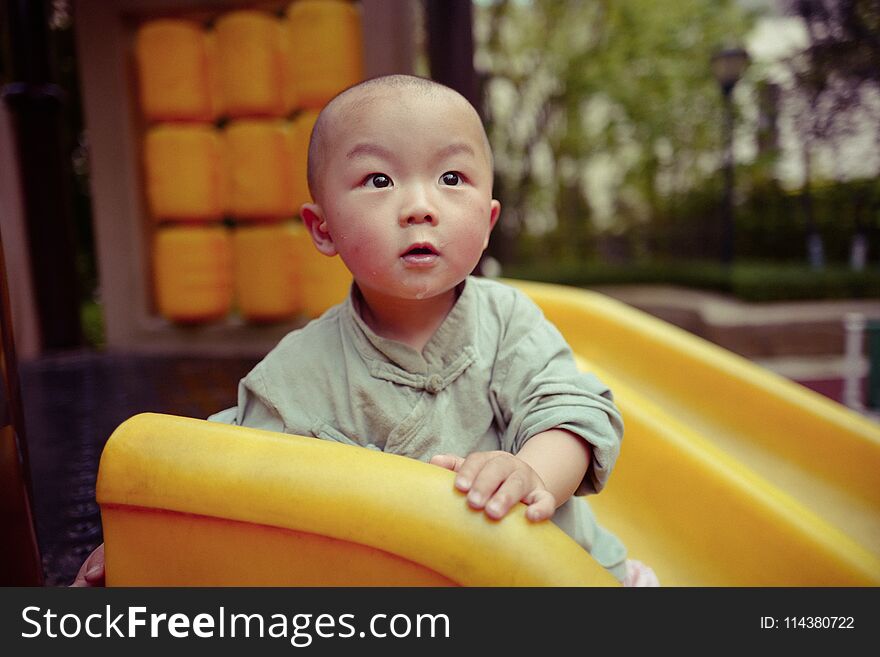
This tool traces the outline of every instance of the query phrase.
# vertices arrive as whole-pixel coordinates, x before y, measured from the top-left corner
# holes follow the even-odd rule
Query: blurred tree
[[[819,144],[829,145],[834,156],[837,182],[842,182],[841,159],[847,157],[842,151],[841,144],[854,134],[865,131],[866,123],[873,126],[874,141],[880,150],[880,28],[880,0],[787,0],[788,10],[803,19],[809,39],[807,47],[788,62],[796,80],[799,105],[795,123],[801,138],[805,169],[802,197],[809,229],[809,250],[811,263],[814,267],[823,265],[822,243],[812,213],[811,168],[814,147]],[[855,269],[864,267],[867,248],[866,224],[859,210],[852,241],[850,262]]]
[[[487,123],[496,158],[497,192],[505,207],[501,227],[493,241],[494,255],[503,262],[513,259],[529,240],[515,239],[522,235],[547,233],[554,257],[581,257],[595,251],[595,233],[632,230],[645,236],[637,249],[651,249],[647,225],[662,213],[674,218],[674,199],[712,176],[719,165],[721,106],[717,86],[709,70],[709,58],[720,44],[742,37],[754,18],[735,1],[690,0],[662,4],[648,0],[535,0],[528,2],[497,0],[476,4],[476,65],[484,80]]]
[[[850,96],[866,82],[880,83],[880,0],[788,0],[789,9],[803,19],[806,25],[810,42],[804,53],[809,62],[809,81],[832,92]]]

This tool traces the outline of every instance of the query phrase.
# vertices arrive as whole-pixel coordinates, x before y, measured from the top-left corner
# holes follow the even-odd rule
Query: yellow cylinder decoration
[[[318,110],[307,110],[297,114],[291,124],[291,147],[292,153],[291,182],[292,200],[294,209],[297,214],[302,205],[311,201],[307,178],[307,171],[308,149],[311,133],[318,115]]]
[[[287,40],[285,47],[290,92],[288,99],[291,108],[305,108],[320,109],[337,93],[363,79],[363,64],[361,19],[358,6],[345,0],[298,0],[290,5],[286,13]]]
[[[283,33],[280,20],[267,13],[256,10],[240,10],[225,14],[217,20],[215,29],[217,41],[219,72],[225,113],[231,117],[281,116],[285,115],[283,68],[281,42]]]
[[[352,281],[352,277],[339,256],[327,257],[316,249],[305,227],[297,223],[293,232],[294,238],[292,255],[300,265],[302,280],[302,290],[301,301],[303,314],[311,318],[317,317],[331,307],[343,301],[348,294]]]
[[[137,31],[135,39],[135,55],[140,95],[139,101],[143,116],[149,121],[212,121],[215,117],[215,104],[212,98],[210,64],[205,32],[199,23],[187,20],[158,19],[146,22]]]
[[[231,240],[228,229],[216,224],[215,226],[172,226],[159,228],[154,238],[153,251],[154,276],[156,301],[160,314],[173,322],[190,324],[206,322],[222,318],[230,311],[233,289]]]
[[[147,132],[144,151],[147,195],[151,213],[155,220],[218,220],[222,218],[224,206],[224,186],[222,146],[218,132],[210,125],[181,125],[163,124],[152,128]]]
[[[221,117],[226,113],[223,104],[223,92],[221,82],[221,76],[219,68],[219,57],[216,33],[212,30],[206,32],[205,41],[206,50],[208,58],[208,81],[211,100],[212,113],[214,117]]]
[[[267,224],[236,227],[233,234],[235,289],[238,308],[244,318],[253,322],[267,322],[290,318],[301,310],[301,284],[300,263],[294,256],[297,228],[289,222],[278,224]]]
[[[226,149],[229,174],[229,213],[238,219],[269,219],[292,216],[295,212],[292,195],[291,176],[291,139],[289,123],[279,120],[239,120],[229,124],[225,131]]]

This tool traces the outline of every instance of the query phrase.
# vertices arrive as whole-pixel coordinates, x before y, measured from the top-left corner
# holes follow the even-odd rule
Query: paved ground
[[[721,294],[671,286],[599,286],[594,289],[661,318],[725,348],[783,376],[798,382],[839,402],[844,402],[844,379],[853,377],[860,382],[861,402],[869,402],[865,383],[871,369],[867,332],[862,335],[860,353],[853,358],[846,355],[846,321],[848,316],[860,316],[866,320],[880,320],[880,300],[834,300],[815,302],[748,303]]]
[[[676,308],[697,310],[709,324],[747,326],[788,324],[796,321],[816,324],[825,321],[840,321],[848,313],[861,313],[880,320],[880,300],[871,299],[753,303],[741,301],[733,297],[719,293],[668,285],[606,285],[591,288],[638,307]]]

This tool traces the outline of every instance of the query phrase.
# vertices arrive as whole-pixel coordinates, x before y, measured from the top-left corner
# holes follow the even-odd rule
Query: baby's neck
[[[458,296],[458,289],[452,289],[444,294],[421,300],[413,300],[388,297],[376,292],[360,290],[360,314],[365,323],[379,336],[406,344],[420,353],[442,323],[454,305]]]

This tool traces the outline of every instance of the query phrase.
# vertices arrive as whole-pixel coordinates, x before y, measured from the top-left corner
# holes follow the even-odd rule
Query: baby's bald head
[[[446,86],[428,79],[409,75],[389,75],[364,81],[345,90],[332,99],[321,111],[312,130],[308,152],[307,176],[309,189],[313,200],[318,204],[321,191],[321,179],[325,162],[333,143],[332,138],[341,121],[348,123],[365,120],[360,110],[367,108],[379,99],[395,95],[412,94],[427,97],[442,97],[460,106],[479,127],[487,160],[491,169],[492,163],[492,155],[490,146],[478,114],[471,104],[457,92]]]

